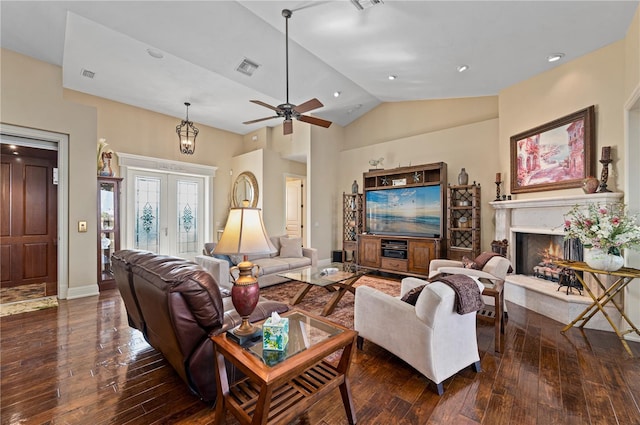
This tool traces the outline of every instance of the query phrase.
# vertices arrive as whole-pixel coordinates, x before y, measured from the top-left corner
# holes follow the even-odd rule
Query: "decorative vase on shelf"
[[[352,192],[353,194],[357,194],[359,189],[358,186],[358,184],[356,180],[355,179],[352,185]]]
[[[599,248],[584,248],[584,262],[590,267],[597,270],[610,271],[616,271],[623,267],[624,261],[623,257],[620,255],[610,254],[606,251]]]
[[[458,176],[458,184],[461,185],[467,185],[468,183],[468,175],[464,167],[463,169],[462,167],[461,171]]]
[[[598,179],[592,176],[588,177],[583,180],[583,190],[586,194],[590,194],[595,193],[598,188],[600,183]]]

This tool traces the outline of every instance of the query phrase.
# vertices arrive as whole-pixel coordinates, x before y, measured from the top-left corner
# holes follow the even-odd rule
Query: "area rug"
[[[0,317],[22,313],[45,309],[59,306],[56,296],[52,296],[39,299],[15,302],[4,304],[0,304]]]
[[[320,316],[323,308],[334,294],[321,287],[313,287],[306,295],[304,299],[298,304],[292,307],[306,311]],[[291,298],[306,284],[294,281],[290,281],[261,289],[260,294],[264,297],[270,300],[282,302],[290,305]],[[353,330],[354,304],[354,296],[351,292],[347,292],[337,305],[333,313],[326,317],[328,319]],[[357,293],[357,287],[365,285],[376,289],[393,296],[399,296],[400,292],[400,281],[373,275],[367,275],[360,278],[354,285]]]

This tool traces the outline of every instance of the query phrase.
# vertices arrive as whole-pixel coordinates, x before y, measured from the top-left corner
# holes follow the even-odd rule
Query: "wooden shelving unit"
[[[480,184],[475,183],[471,185],[448,185],[447,215],[447,259],[461,260],[463,256],[473,259],[477,257],[481,251],[481,209],[480,205],[481,197],[481,191]]]
[[[358,259],[358,246],[357,237],[363,232],[364,214],[363,206],[364,204],[364,195],[361,193],[343,193],[343,235],[342,262],[352,262],[357,263]]]
[[[388,272],[421,277],[428,275],[428,265],[432,259],[441,258],[444,253],[444,240],[446,236],[447,221],[446,216],[447,181],[447,164],[443,162],[390,169],[372,170],[363,174],[364,200],[364,210],[366,210],[366,192],[373,190],[383,190],[401,187],[405,188],[440,185],[440,203],[442,207],[440,226],[440,230],[435,237],[420,237],[407,235],[379,234],[359,234],[358,239],[358,254],[357,263],[362,266]]]

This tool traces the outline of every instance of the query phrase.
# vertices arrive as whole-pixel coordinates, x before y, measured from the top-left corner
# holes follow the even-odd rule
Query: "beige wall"
[[[499,93],[500,105],[500,169],[507,178],[504,183],[509,187],[510,141],[511,136],[595,104],[596,114],[596,138],[595,159],[600,159],[601,146],[612,146],[612,158],[614,162],[610,165],[608,186],[611,190],[621,191],[623,186],[624,170],[622,158],[624,157],[622,106],[624,102],[625,41],[620,41],[610,45],[503,90]],[[518,199],[562,196],[566,194],[582,194],[582,188],[518,194]],[[601,166],[597,163],[594,174],[599,178]]]
[[[97,187],[96,174],[97,114],[95,108],[68,101],[63,97],[61,69],[10,51],[1,49],[1,86],[0,121],[4,123],[65,134],[69,136],[69,210],[68,260],[69,274],[67,278],[69,288],[71,292],[76,288],[97,284],[97,266],[87,267],[97,263],[96,224],[96,201]],[[88,233],[78,233],[76,223],[81,220],[88,221]]]
[[[218,167],[213,182],[213,209],[212,234],[216,229],[215,224],[221,221],[224,227],[229,203],[229,189],[231,185],[231,158],[243,151],[243,139],[240,135],[193,122],[199,131],[196,143],[196,149],[194,155],[184,155],[179,152],[177,135],[175,129],[182,118],[173,117],[102,98],[97,97],[70,90],[64,90],[65,99],[80,104],[92,106],[97,112],[97,133],[94,137],[96,142],[100,138],[105,138],[110,148],[116,152],[126,153]],[[205,235],[206,240],[213,240],[214,235]],[[197,108],[197,103],[192,103],[190,110]]]
[[[352,181],[357,180],[362,191],[363,184],[362,176],[370,167],[367,160],[384,157],[384,169],[392,169],[396,167],[439,162],[447,162],[448,169],[447,182],[457,185],[457,176],[464,167],[469,175],[469,183],[475,181],[481,184],[482,191],[481,226],[482,246],[488,249],[494,233],[493,216],[489,202],[495,198],[495,172],[499,169],[498,150],[498,119],[494,118],[485,121],[469,124],[381,143],[371,146],[348,150],[341,153],[340,170],[340,185],[334,196],[340,201],[342,192],[350,192]],[[335,235],[339,247],[342,240],[342,227],[339,220]]]
[[[387,103],[381,104],[346,127],[343,149],[346,150],[433,132],[476,122],[484,121],[498,117],[498,98],[493,96],[456,99],[428,100]],[[393,167],[393,163],[385,162],[385,167]]]
[[[638,7],[635,14],[632,22],[627,32],[625,39],[625,99],[628,99],[633,92],[640,86],[640,7]]]

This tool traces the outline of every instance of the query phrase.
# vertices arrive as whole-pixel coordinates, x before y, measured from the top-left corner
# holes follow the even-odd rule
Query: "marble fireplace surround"
[[[623,193],[596,193],[584,195],[490,202],[495,211],[495,240],[507,239],[509,243],[508,256],[515,265],[516,248],[516,233],[563,235],[564,216],[574,205],[601,204],[614,203],[622,200]],[[567,295],[565,287],[558,291],[558,283],[520,274],[507,275],[505,283],[505,299],[563,323],[569,323],[583,311],[592,301],[586,292],[580,295],[575,291]],[[585,325],[585,328],[612,331],[610,326],[600,312]],[[606,306],[607,312],[618,326],[622,318],[614,307]],[[587,284],[598,294],[601,293],[596,284],[587,280]]]

